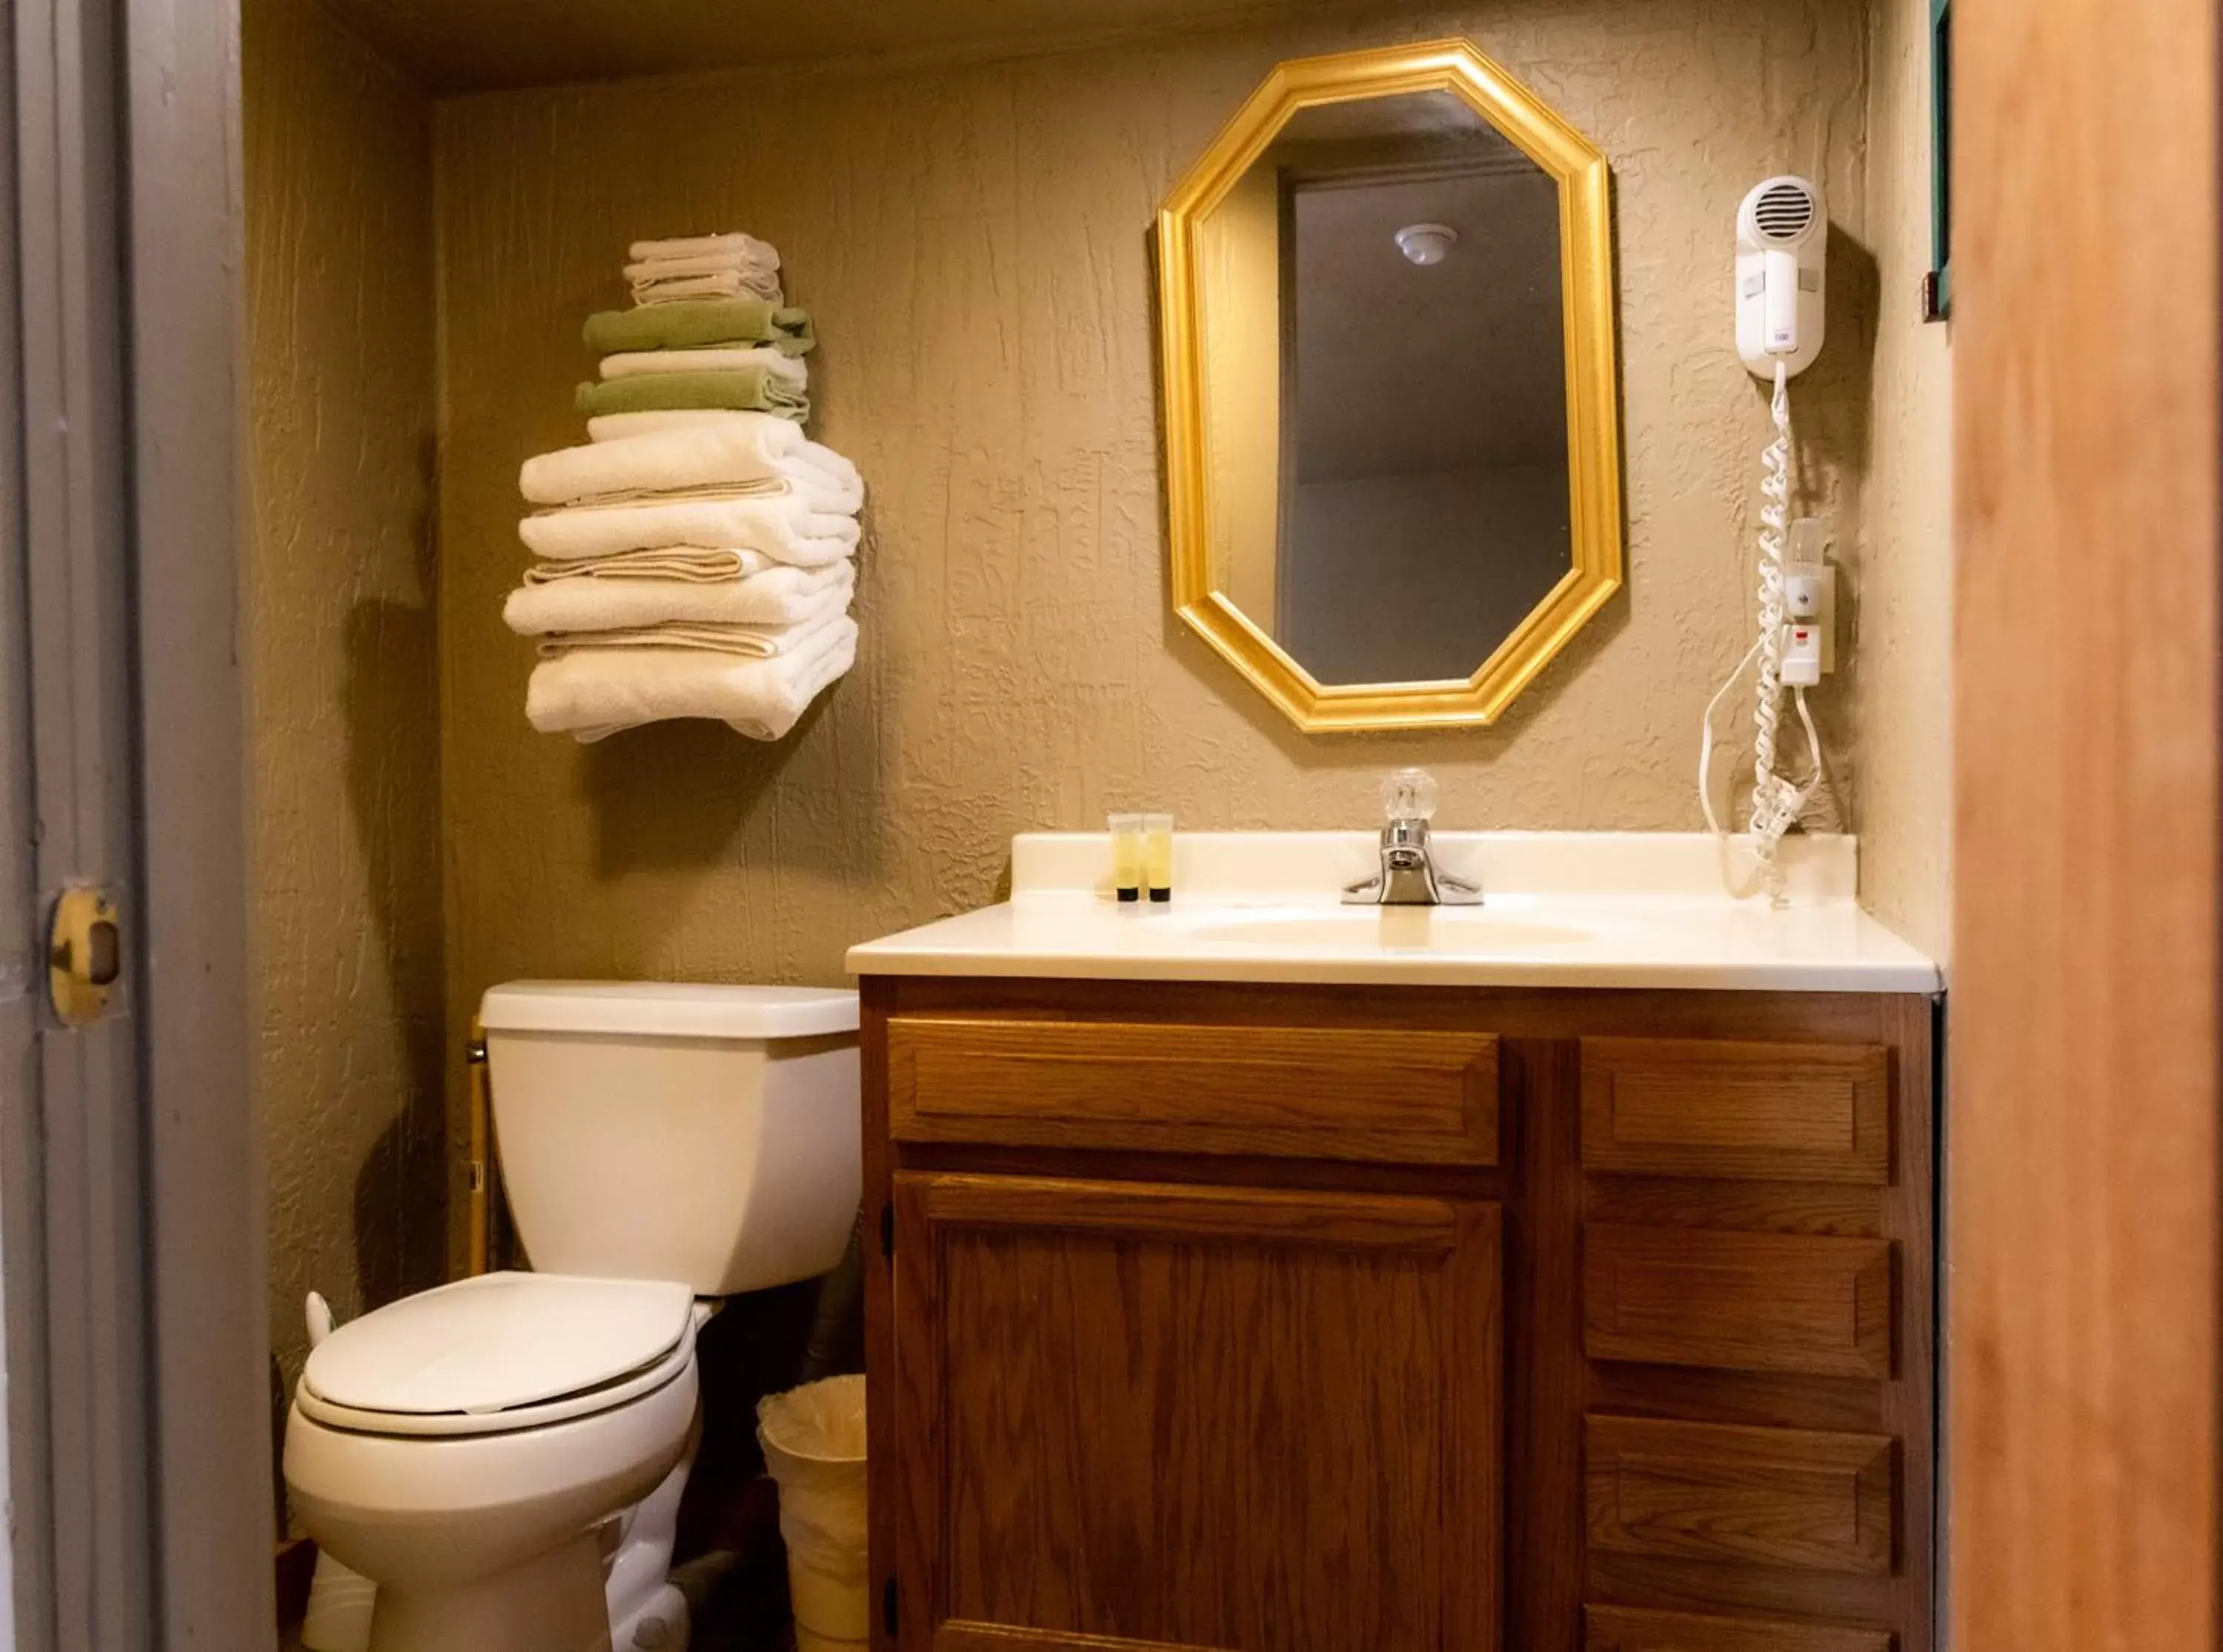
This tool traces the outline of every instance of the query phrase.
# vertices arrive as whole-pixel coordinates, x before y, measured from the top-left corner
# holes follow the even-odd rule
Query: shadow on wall
[[[824,700],[813,707],[784,741],[768,744],[748,739],[721,723],[694,719],[652,723],[583,747],[579,789],[595,819],[596,870],[604,879],[645,869],[691,869],[719,864],[729,857],[731,843],[773,795],[782,773],[827,710]],[[670,783],[675,773],[690,776],[685,807],[675,807]],[[809,850],[808,834],[797,834],[801,840],[781,847]]]
[[[352,992],[385,998],[399,1046],[393,1064],[396,1092],[382,1098],[387,1120],[373,1141],[335,1130],[332,1142],[316,1150],[356,1156],[351,1202],[355,1298],[363,1312],[444,1282],[450,1155],[442,1060],[444,1040],[438,749],[436,612],[431,606],[373,597],[356,603],[345,616],[341,714],[345,731],[344,790],[362,862],[371,933],[353,955],[385,978],[348,983]],[[274,1303],[274,1312],[295,1317],[274,1327],[270,1379],[274,1460],[282,1460],[283,1429],[291,1399],[287,1352],[301,1347],[303,1303]],[[274,1485],[280,1530],[286,1530],[282,1473]],[[337,1297],[335,1280],[321,1287]]]
[[[648,724],[583,747],[577,773],[579,795],[593,813],[596,875],[608,881],[638,870],[701,870],[732,862],[744,841],[750,857],[784,868],[849,881],[868,872],[872,858],[867,826],[879,819],[878,765],[842,764],[842,752],[870,724],[872,691],[860,665],[822,694],[783,739],[769,743],[752,739],[715,720],[682,719]],[[688,776],[685,807],[673,806],[673,775]]]
[[[366,1309],[438,1284],[445,1278],[449,1153],[444,1081],[444,1026],[440,864],[436,610],[374,598],[356,604],[346,619],[343,710],[349,740],[346,769],[348,801],[365,858],[371,917],[400,1044],[398,1065],[403,1084],[387,1124],[365,1153],[356,1174],[353,1213],[357,1286]]]

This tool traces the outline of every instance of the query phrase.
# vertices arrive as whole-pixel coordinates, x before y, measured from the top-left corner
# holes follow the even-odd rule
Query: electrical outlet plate
[[[1792,524],[1784,560],[1784,571],[1787,584],[1811,577],[1818,586],[1817,600],[1811,612],[1791,610],[1793,618],[1813,624],[1820,630],[1822,643],[1821,670],[1824,677],[1836,670],[1837,568],[1827,560],[1827,549],[1831,540],[1831,524],[1828,518],[1800,518]]]

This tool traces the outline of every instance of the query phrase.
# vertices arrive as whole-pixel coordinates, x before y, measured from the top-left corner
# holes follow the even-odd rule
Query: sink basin
[[[1473,908],[1354,907],[1327,912],[1252,913],[1231,920],[1200,923],[1187,931],[1191,939],[1200,943],[1385,950],[1394,952],[1502,953],[1578,945],[1596,939],[1590,932],[1575,927],[1529,921]]]

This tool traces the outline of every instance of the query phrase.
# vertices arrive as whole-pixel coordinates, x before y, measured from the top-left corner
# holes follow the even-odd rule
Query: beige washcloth
[[[801,387],[809,385],[809,365],[804,358],[789,355],[769,345],[734,348],[708,348],[619,353],[602,357],[599,371],[604,380],[659,374],[732,370],[760,367]],[[602,417],[627,418],[635,415],[619,414]],[[792,421],[783,418],[780,423],[792,424]]]
[[[768,658],[746,659],[696,650],[657,648],[578,650],[535,666],[527,689],[527,719],[540,732],[568,732],[584,744],[655,720],[690,718],[721,720],[749,738],[776,741],[789,732],[818,694],[853,664],[858,626],[844,615],[817,631],[810,645]]]
[[[729,234],[633,242],[624,273],[638,304],[692,297],[732,297],[746,293],[782,302],[779,280],[780,257],[771,244],[743,233]]]
[[[802,625],[762,625],[677,622],[620,629],[600,629],[549,634],[540,638],[537,646],[541,659],[557,659],[584,650],[675,649],[752,658],[770,658],[797,651],[815,651],[827,626],[842,615],[838,608]]]
[[[636,280],[629,285],[629,293],[637,306],[648,306],[677,300],[747,297],[762,298],[779,305],[785,304],[785,294],[776,277],[754,277],[736,270],[723,270],[707,274]]]
[[[815,569],[778,565],[745,577],[713,581],[653,579],[581,579],[532,582],[511,594],[505,603],[504,621],[516,633],[530,636],[602,631],[632,631],[667,625],[766,626],[797,626],[814,624],[847,610],[855,590],[854,564],[846,561]]]
[[[630,550],[680,546],[730,548],[758,551],[776,562],[816,567],[851,557],[859,541],[859,524],[853,515],[816,510],[811,495],[785,484],[768,484],[746,493],[738,489],[723,497],[655,498],[618,503],[576,506],[538,512],[520,522],[520,537],[536,557],[549,561],[574,561]]]
[[[583,581],[719,583],[734,581],[783,566],[759,551],[733,548],[708,548],[682,545],[624,551],[567,562],[535,563],[524,575],[527,587]]]
[[[778,268],[780,263],[779,254],[771,244],[745,232],[719,232],[698,236],[639,240],[630,242],[627,256],[631,262],[721,254]]]

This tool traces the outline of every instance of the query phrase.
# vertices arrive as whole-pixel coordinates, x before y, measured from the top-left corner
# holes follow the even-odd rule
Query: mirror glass
[[[1469,679],[1560,584],[1573,562],[1559,182],[1456,94],[1432,90],[1299,108],[1195,227],[1210,578],[1213,589],[1325,687]]]

